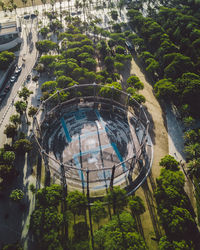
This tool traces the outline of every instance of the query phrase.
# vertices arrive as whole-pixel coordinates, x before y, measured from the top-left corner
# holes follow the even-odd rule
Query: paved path
[[[183,126],[179,119],[178,121],[176,114],[176,110],[173,107],[173,105],[166,105],[165,112],[166,110],[166,117],[168,133],[168,138],[169,154],[173,156],[177,161],[181,161],[185,162],[185,155],[183,151],[184,147],[184,141],[183,137],[184,133],[183,130]]]

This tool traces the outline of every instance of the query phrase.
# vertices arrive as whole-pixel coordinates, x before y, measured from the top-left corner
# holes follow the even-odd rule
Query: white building
[[[0,22],[0,51],[8,50],[14,47],[20,43],[22,42],[22,40],[20,36],[21,34],[21,27],[19,23],[16,20],[12,19],[4,19],[4,21],[2,22]]]

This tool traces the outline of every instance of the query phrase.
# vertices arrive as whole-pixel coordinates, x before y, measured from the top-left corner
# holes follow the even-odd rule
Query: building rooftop
[[[0,36],[3,35],[16,32],[17,30],[17,26],[16,21],[7,21],[9,22],[0,23]]]

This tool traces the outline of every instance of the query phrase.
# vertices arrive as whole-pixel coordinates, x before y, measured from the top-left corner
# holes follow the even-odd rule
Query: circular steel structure
[[[134,192],[146,180],[151,168],[153,156],[153,148],[149,132],[149,121],[142,105],[125,92],[111,87],[107,87],[95,84],[77,85],[58,91],[46,100],[42,102],[33,120],[33,132],[47,171],[50,171],[52,183],[60,182],[70,190],[77,190],[86,192],[86,188],[90,193],[90,197],[100,197],[106,194],[108,188],[118,185],[126,189],[128,193]]]

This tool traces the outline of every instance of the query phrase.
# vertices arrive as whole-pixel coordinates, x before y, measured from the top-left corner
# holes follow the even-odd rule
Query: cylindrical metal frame
[[[140,104],[128,94],[111,86],[111,98],[104,98],[99,90],[105,86],[94,83],[95,84],[77,85],[58,91],[43,102],[42,103],[33,119],[33,132],[40,152],[43,158],[47,170],[52,169],[59,174],[55,167],[57,165],[62,166],[62,170],[76,170],[76,168],[68,164],[64,164],[48,154],[45,150],[41,136],[41,131],[43,131],[45,127],[48,127],[48,118],[53,117],[62,116],[62,107],[82,106],[83,103],[90,106],[92,105],[101,104],[101,106],[105,104],[110,105],[119,109],[123,110],[124,113],[130,112],[135,119],[135,124],[136,130],[140,127],[143,131],[143,135],[140,144],[139,150],[123,162],[114,165],[113,167],[109,168],[105,166],[103,170],[109,170],[113,173],[110,177],[106,177],[105,183],[109,182],[112,189],[115,177],[114,174],[118,168],[122,168],[122,165],[129,162],[129,168],[127,171],[127,179],[130,181],[126,187],[128,194],[134,192],[146,179],[150,172],[153,155],[152,143],[150,151],[147,149],[148,143],[148,137],[150,139],[148,132],[150,123],[142,105]],[[61,99],[61,92],[69,93],[67,96],[66,100]],[[47,166],[49,161],[48,158],[56,164],[54,166]],[[78,96],[79,89],[83,90],[85,96]],[[81,171],[87,174],[87,170],[81,168]],[[60,173],[60,178],[63,182],[63,173]],[[125,103],[121,100],[120,96],[126,99]],[[136,177],[132,178],[133,171]],[[97,170],[89,170],[92,171],[99,171]],[[91,96],[91,89],[93,94]],[[131,109],[130,106],[130,100],[131,102]],[[58,97],[58,103],[56,100]],[[76,180],[77,182],[82,180]],[[75,93],[75,96],[72,94]],[[55,103],[55,106],[52,104]],[[134,166],[138,165],[138,167]]]

